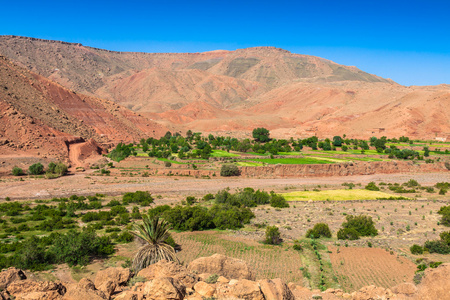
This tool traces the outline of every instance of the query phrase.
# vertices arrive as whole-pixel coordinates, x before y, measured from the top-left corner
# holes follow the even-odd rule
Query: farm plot
[[[393,197],[393,195],[385,192],[377,191],[373,191],[362,189],[339,189],[335,190],[308,191],[300,191],[285,193],[281,193],[287,201],[328,201],[326,200],[335,201],[362,200],[372,200],[383,199]]]
[[[208,232],[200,232],[172,233],[176,242],[182,245],[182,250],[177,255],[182,262],[186,265],[196,258],[213,255],[217,253],[244,260],[255,269],[257,279],[272,278],[280,278],[286,282],[302,283],[302,276],[300,268],[302,267],[301,258],[298,252],[292,249],[292,245],[287,243],[281,246],[276,246],[266,245],[247,239],[232,236],[225,233],[214,231]]]
[[[365,248],[341,247],[339,248],[330,246],[329,249],[332,252],[329,254],[334,271],[339,283],[343,289],[347,291],[356,290],[368,285],[374,285],[382,287],[389,288],[403,282],[408,282],[412,281],[417,268],[415,264],[406,258],[392,254],[383,249],[375,248]]]

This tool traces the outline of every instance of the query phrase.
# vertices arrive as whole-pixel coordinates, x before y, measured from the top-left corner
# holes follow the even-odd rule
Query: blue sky
[[[258,46],[275,46],[297,53],[319,56],[346,65],[354,65],[363,70],[395,81],[405,85],[432,85],[444,83],[450,84],[450,1],[409,1],[395,0],[323,1],[319,0],[301,1],[194,1],[113,1],[1,1],[2,13],[0,20],[0,35],[19,35],[81,43],[84,45],[120,51],[165,52],[198,52],[219,49],[233,50],[239,48]]]

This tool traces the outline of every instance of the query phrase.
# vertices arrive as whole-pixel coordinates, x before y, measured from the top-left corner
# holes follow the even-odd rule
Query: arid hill
[[[227,51],[220,50],[201,53],[154,53],[116,52],[88,47],[78,44],[12,36],[0,36],[0,53],[24,67],[77,92],[113,101],[162,124],[183,131],[190,129],[206,132],[232,132],[239,134],[260,126],[268,127],[275,136],[308,136],[316,134],[322,137],[345,134],[357,137],[367,137],[375,135],[399,136],[404,135],[423,138],[445,137],[450,136],[450,87],[446,85],[427,87],[404,87],[390,80],[366,73],[354,67],[340,65],[322,58],[297,54],[281,49],[270,47],[260,47]]]
[[[109,101],[76,93],[63,87],[44,77],[17,66],[4,57],[0,57],[0,148],[5,149],[1,152],[22,150],[26,152],[35,149],[39,149],[40,154],[58,157],[67,157],[69,144],[82,143],[90,139],[100,143],[116,143],[120,141],[132,141],[143,137],[164,135],[165,128],[121,106]]]

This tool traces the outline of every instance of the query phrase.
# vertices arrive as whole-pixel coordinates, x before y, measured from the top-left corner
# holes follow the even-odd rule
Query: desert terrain
[[[450,255],[441,249],[440,253],[422,246],[431,241],[444,240],[449,230],[442,209],[449,205],[450,167],[450,89],[448,85],[407,87],[350,66],[343,66],[322,58],[292,53],[283,49],[264,47],[197,53],[155,53],[117,52],[70,43],[15,36],[0,36],[0,266],[4,267],[19,266],[39,285],[63,284],[72,296],[90,286],[83,299],[145,299],[147,287],[158,282],[152,277],[133,274],[130,264],[142,243],[131,234],[143,216],[163,216],[169,220],[177,210],[209,214],[212,221],[203,227],[195,223],[206,216],[184,218],[182,224],[196,224],[188,229],[174,229],[180,222],[171,222],[176,255],[183,267],[161,266],[157,268],[175,268],[183,274],[202,258],[217,254],[241,260],[253,271],[241,288],[246,292],[255,287],[255,296],[238,296],[244,299],[268,298],[263,280],[276,280],[285,294],[275,299],[373,299],[374,294],[395,299],[426,299],[431,279],[447,272]],[[233,287],[230,280],[218,281],[219,271],[194,272],[188,276],[216,291],[207,297],[190,282],[182,293],[176,284],[164,286],[176,287],[174,299],[210,299]],[[104,245],[74,262],[70,255],[58,253],[51,241],[64,248],[63,238],[90,233],[90,238]],[[348,216],[367,216],[378,233],[351,239],[337,238]],[[250,205],[242,199],[232,204],[219,202],[221,194],[239,195],[250,190],[266,193],[268,199],[282,199],[282,207],[266,202]],[[98,281],[102,271],[111,272],[112,267],[127,270],[126,280],[103,286]],[[327,237],[312,238],[306,233],[318,223],[326,223],[332,234]],[[39,296],[64,299],[65,288],[35,288]],[[267,244],[267,230],[271,228],[279,230],[281,244]],[[251,131],[263,127],[271,132],[264,142]],[[239,213],[248,217],[237,224],[215,225],[234,219]],[[9,269],[2,278],[19,277],[20,272]],[[8,295],[22,295],[7,281]],[[422,249],[421,254],[410,250],[414,244]],[[219,222],[217,215],[229,212]],[[160,295],[150,299],[168,299]],[[150,286],[154,291],[165,288]]]

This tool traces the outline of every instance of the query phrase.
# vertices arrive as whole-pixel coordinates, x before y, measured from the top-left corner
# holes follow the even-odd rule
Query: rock
[[[26,279],[27,280],[16,281],[10,284],[6,289],[10,295],[14,295],[15,296],[29,294],[39,292],[37,293],[55,292],[60,296],[64,295],[66,292],[66,287],[61,284],[62,283],[57,283],[49,281],[37,281]],[[55,293],[48,293],[53,294]]]
[[[449,299],[450,291],[450,263],[445,263],[436,268],[429,268],[424,271],[424,276],[420,284],[417,286],[418,290],[415,296],[418,299],[424,300],[439,299]]]
[[[131,291],[125,291],[121,293],[114,297],[114,300],[143,300],[144,298],[144,294],[139,292]]]
[[[209,273],[202,273],[198,275],[199,280],[206,281],[206,279],[207,279],[212,275]]]
[[[418,289],[417,288],[413,283],[408,282],[406,283],[402,283],[396,286],[395,286],[391,289],[393,293],[397,294],[412,295],[416,293]]]
[[[21,294],[17,295],[14,299],[17,300],[61,300],[63,296],[61,295],[56,291],[49,291],[47,292],[33,292],[25,294]],[[13,299],[11,298],[4,298],[7,299]]]
[[[257,282],[245,279],[241,279],[232,285],[230,284],[218,284],[216,288],[216,295],[218,299],[234,299],[257,300],[264,300],[264,297]]]
[[[104,293],[104,292],[96,289],[94,284],[90,279],[83,278],[76,284],[70,285],[67,289],[66,293],[62,299],[65,300],[96,300],[109,299]]]
[[[158,277],[171,277],[179,281],[183,285],[188,288],[192,288],[199,279],[198,276],[188,271],[187,268],[173,261],[162,260],[143,269],[139,272],[137,276],[146,278],[147,280],[151,280]]]
[[[161,300],[182,300],[186,293],[186,288],[182,285],[176,279],[169,277],[158,277],[153,280],[144,284],[143,291],[146,296],[146,299]]]
[[[211,297],[213,296],[215,292],[215,288],[212,286],[203,281],[198,281],[194,286],[194,288],[195,292],[204,297]]]
[[[249,267],[245,261],[228,257],[224,255],[218,254],[211,255],[213,256],[199,258],[191,262],[188,266],[188,268],[191,272],[217,274],[228,278],[241,279],[255,280],[255,272]]]
[[[268,279],[258,281],[259,285],[260,283],[260,288],[266,300],[295,300],[295,298],[292,292],[288,287],[281,279],[277,278],[277,279],[268,280]]]
[[[381,287],[377,287],[373,285],[369,286],[367,286],[360,289],[359,291],[352,293],[352,299],[355,300],[380,299],[388,299],[393,296],[393,294],[390,289],[386,289]]]
[[[229,283],[229,281],[226,277],[222,276],[219,276],[219,278],[217,280],[218,283]]]
[[[106,296],[109,299],[111,296],[115,291],[117,287],[117,285],[116,281],[114,281],[108,280],[98,287],[97,288],[98,290],[103,292]]]
[[[22,270],[11,267],[6,270],[1,272],[0,275],[0,290],[3,290],[7,288],[10,283],[20,280],[24,280],[28,278],[26,276],[25,274]]]
[[[115,268],[108,268],[104,270],[99,271],[96,275],[94,282],[95,286],[98,288],[106,282],[111,281],[117,285],[115,286],[124,285],[127,283],[131,276],[131,272],[130,269],[126,268],[117,267]]]

